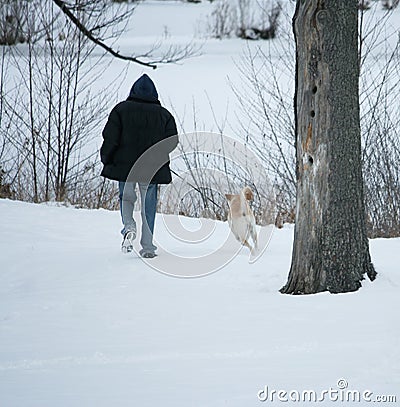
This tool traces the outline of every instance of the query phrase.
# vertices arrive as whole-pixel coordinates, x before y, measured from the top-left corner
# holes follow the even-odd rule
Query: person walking
[[[128,99],[119,103],[112,109],[102,133],[103,141],[100,151],[101,160],[104,166],[101,175],[106,178],[118,181],[120,209],[123,226],[121,231],[123,238],[121,249],[124,253],[131,252],[133,248],[133,242],[137,235],[136,223],[133,217],[133,209],[137,199],[136,184],[138,184],[141,201],[141,210],[142,230],[140,243],[142,248],[139,253],[142,257],[149,258],[155,257],[157,248],[153,242],[154,225],[158,198],[158,184],[169,184],[172,180],[169,164],[169,153],[175,149],[178,143],[177,130],[175,120],[171,113],[159,103],[156,87],[148,75],[144,74],[132,85]]]

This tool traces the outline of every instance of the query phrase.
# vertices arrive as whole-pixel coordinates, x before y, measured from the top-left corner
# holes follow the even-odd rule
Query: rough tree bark
[[[293,24],[296,43],[296,87],[295,98],[297,197],[296,220],[291,267],[287,283],[280,292],[290,294],[308,294],[326,291],[338,293],[358,290],[365,272],[372,281],[376,275],[370,256],[366,230],[361,161],[361,143],[358,82],[359,78],[357,23],[357,0],[297,0]]]

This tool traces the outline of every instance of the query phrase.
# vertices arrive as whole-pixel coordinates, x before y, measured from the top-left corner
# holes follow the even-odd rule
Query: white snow
[[[261,258],[249,265],[246,250],[232,251],[232,260],[220,270],[205,277],[188,279],[169,277],[153,269],[135,255],[124,255],[120,252],[119,213],[102,210],[87,210],[0,200],[1,226],[0,242],[1,258],[0,287],[0,405],[6,407],[82,406],[256,406],[260,404],[257,393],[267,385],[271,389],[291,391],[337,389],[336,382],[343,377],[349,384],[348,389],[363,391],[368,389],[375,395],[396,395],[399,401],[400,363],[398,310],[400,305],[399,239],[371,241],[371,253],[379,275],[374,283],[366,281],[357,293],[338,295],[286,296],[277,291],[285,284],[289,268],[293,230],[291,226],[274,232],[270,244]],[[213,251],[215,243],[227,237],[227,223],[216,222],[215,229],[203,245],[193,244],[186,255],[202,255],[204,246]],[[183,244],[168,234],[162,218],[158,215],[155,234],[165,247],[179,252]],[[191,230],[198,228],[198,220],[185,219],[184,224]],[[178,217],[169,216],[169,223],[179,223]],[[177,270],[186,265],[176,261]]]

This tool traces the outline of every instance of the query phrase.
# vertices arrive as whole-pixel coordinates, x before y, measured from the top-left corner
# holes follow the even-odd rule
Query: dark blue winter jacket
[[[150,78],[145,73],[133,85],[127,100],[120,103],[113,108],[103,131],[103,143],[100,150],[101,160],[104,165],[101,175],[107,178],[120,181],[147,182],[164,184],[172,181],[169,165],[169,154],[177,145],[178,141],[176,125],[174,118],[168,110],[161,106],[155,86]],[[137,164],[138,160],[148,149],[150,156],[145,155],[145,160],[141,159]]]

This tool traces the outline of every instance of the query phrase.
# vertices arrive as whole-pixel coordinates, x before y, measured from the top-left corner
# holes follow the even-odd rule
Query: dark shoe
[[[157,256],[157,254],[153,252],[145,252],[141,253],[141,256],[144,258],[153,258]]]
[[[127,231],[124,236],[123,241],[121,247],[121,251],[124,253],[129,253],[133,251],[133,242],[136,237],[136,232],[134,231]]]

